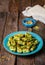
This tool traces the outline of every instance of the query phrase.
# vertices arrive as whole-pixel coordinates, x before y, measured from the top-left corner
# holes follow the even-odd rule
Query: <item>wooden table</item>
[[[21,5],[21,7],[19,5],[20,9],[19,8],[17,8],[18,6],[16,7],[16,5],[13,3],[14,5],[12,6],[12,5],[10,5],[11,7],[10,7],[10,10],[9,10],[10,12],[9,13],[3,12],[0,13],[0,65],[45,65],[45,25],[42,23],[38,21],[38,23],[36,24],[37,25],[39,26],[39,30],[35,30],[33,27],[32,29],[29,28],[30,29],[27,28],[22,25],[22,20],[23,18],[27,18],[23,16],[21,12],[23,10],[25,9],[26,6],[29,5],[29,2],[28,3],[26,3],[27,5],[24,6],[24,5]],[[16,56],[16,55],[13,55],[7,52],[4,48],[3,46],[3,40],[5,36],[8,35],[9,33],[15,32],[15,31],[26,30],[30,31],[30,30],[39,34],[43,38],[44,41],[44,45],[41,51],[33,55],[30,55],[30,56],[25,56],[25,57],[22,57],[22,56]],[[21,10],[19,11],[19,10]],[[18,4],[18,3],[17,4]],[[21,9],[22,8],[22,9]]]

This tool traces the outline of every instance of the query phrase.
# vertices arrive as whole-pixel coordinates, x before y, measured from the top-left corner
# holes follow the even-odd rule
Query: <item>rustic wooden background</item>
[[[22,8],[20,9],[20,7],[22,7],[24,4],[26,8],[26,6],[32,6],[37,4],[44,5],[45,4],[45,0],[15,0],[18,3],[18,6],[20,10],[22,10]],[[0,0],[0,12],[8,12],[9,11],[9,3],[12,1],[13,4],[14,0]],[[28,1],[30,2],[28,3]],[[28,4],[27,3],[28,3]],[[27,4],[27,5],[26,5]]]
[[[22,25],[20,21],[23,21],[21,20],[25,17],[21,14],[22,9],[23,10],[28,6],[33,6],[37,4],[40,4],[42,7],[45,3],[45,0],[0,0],[0,58],[4,58],[6,58],[2,60],[0,59],[0,65],[45,65],[45,49],[44,51],[45,47],[45,43],[43,49],[39,52],[41,53],[38,53],[32,56],[27,57],[23,57],[15,56],[11,54],[10,54],[7,52],[6,51],[3,47],[2,42],[3,44],[3,38],[8,34],[15,31],[22,30],[30,30],[28,29],[23,26]],[[33,31],[34,31],[40,35],[41,35],[44,40],[45,40],[45,25],[39,22],[40,23],[37,23],[40,27],[40,32],[33,29]],[[41,25],[39,25],[39,24],[40,24]],[[44,35],[43,36],[43,34],[44,34]],[[27,59],[28,59],[28,60],[27,61]],[[1,61],[2,61],[2,62],[1,63]]]

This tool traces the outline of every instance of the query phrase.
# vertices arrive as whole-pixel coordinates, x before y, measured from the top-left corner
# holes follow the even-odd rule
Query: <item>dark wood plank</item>
[[[31,0],[16,0],[17,4],[18,4],[18,8],[20,12],[26,8],[26,7],[31,6]]]
[[[44,51],[45,47],[45,43],[44,41],[44,45],[42,49],[42,50],[35,55],[35,65],[45,65],[45,49]]]
[[[34,65],[34,56],[33,55],[31,56],[26,56],[24,57],[22,56],[23,57],[17,56],[17,65]],[[23,30],[29,30],[27,28],[22,25],[22,19],[25,18],[22,14],[20,14],[19,21],[19,32],[21,30],[25,31]]]
[[[6,13],[2,12],[0,12],[0,42],[1,44],[2,37],[4,26],[5,25]]]
[[[35,65],[45,65],[45,49],[44,51],[45,47],[45,42],[43,44],[44,44],[42,50],[35,55]],[[40,35],[44,41],[45,41],[45,24],[42,23],[38,21],[37,24],[38,27],[39,25],[39,30],[34,30],[34,29],[33,27],[33,32],[34,32]]]
[[[43,0],[31,0],[32,4],[32,6],[39,4],[39,5],[43,6],[44,5]]]
[[[8,10],[9,5],[9,1],[11,0],[0,0],[0,12],[8,12],[9,8]]]
[[[27,28],[23,26],[22,21],[25,17],[21,14],[20,13],[19,20],[18,24],[19,24],[18,28],[19,32],[20,30],[24,31],[28,29]]]
[[[8,14],[7,14],[5,22],[2,21],[5,19],[1,20],[0,25],[1,26],[0,29],[2,28],[1,32],[0,33],[1,39],[0,37],[1,43],[0,41],[1,45],[0,44],[1,48],[1,52],[0,53],[1,53],[0,58],[0,64],[3,65],[12,65],[16,64],[16,60],[15,62],[16,58],[17,57],[9,53],[4,49],[3,45],[3,41],[2,41],[6,35],[8,35],[10,33],[18,30],[17,24],[18,20],[18,13],[16,7],[16,5],[14,9],[13,7],[14,7],[13,5],[11,9],[13,10],[11,11],[10,9],[11,12]],[[0,17],[3,17],[2,13]],[[10,4],[12,5],[12,3]],[[10,7],[11,7],[11,6],[10,5]],[[4,23],[5,23],[5,24],[4,25]]]
[[[1,63],[1,45],[3,32],[4,26],[5,25],[6,13],[2,12],[0,12],[0,65]]]
[[[30,1],[24,0],[23,0],[19,2],[20,4],[19,5],[19,26],[18,30],[24,30],[22,31],[27,30],[29,30],[27,28],[22,25],[22,19],[26,18],[20,13],[21,11],[22,13],[22,9],[23,11],[26,7],[31,5],[31,2],[30,4],[31,0]],[[29,56],[23,57],[17,56],[17,65],[34,65],[34,56]]]
[[[45,45],[44,46],[41,51],[36,54],[35,57],[35,65],[45,65],[45,52],[44,48],[45,50]],[[45,41],[44,43],[45,44]]]
[[[20,57],[17,57],[17,65],[34,65],[34,58],[33,60],[34,56],[30,56],[22,57],[18,56]]]
[[[43,63],[44,61],[43,62],[40,62],[38,59],[39,62],[37,62],[37,58],[41,58],[43,61],[45,57],[43,58],[43,57],[42,58],[39,56],[39,54],[36,54],[34,56],[30,56],[29,57],[27,56],[27,57],[20,57],[20,56],[17,56],[17,65],[36,65],[36,64],[39,65],[39,64],[45,64],[45,63]],[[24,27],[21,22],[22,21],[23,17],[22,17],[22,14],[21,13],[19,18],[19,30],[27,30],[27,28]],[[22,5],[21,3],[21,8],[23,8],[21,10],[19,9],[20,12],[25,9],[25,6]],[[40,2],[38,2],[39,4],[42,5]],[[41,36],[43,35],[40,33]],[[36,2],[35,4],[37,4]],[[28,29],[30,31],[30,29]],[[44,35],[43,37],[45,37]],[[39,35],[39,32],[38,32]],[[44,31],[44,30],[43,30]],[[43,51],[44,51],[44,50]],[[38,55],[38,56],[37,56]]]
[[[43,49],[39,52],[41,53],[38,53],[28,57],[29,56],[23,57],[18,56],[17,59],[17,65],[45,65],[45,59],[44,61],[45,57],[45,49],[44,51],[45,47],[45,43],[44,42],[44,46]],[[34,30],[36,29],[32,28],[31,32],[32,31],[38,34],[45,40],[45,25],[43,23],[39,22],[38,21],[37,26],[39,26],[39,30]],[[20,14],[19,23],[19,30],[26,30],[30,31],[30,27],[29,29],[28,29],[23,26],[22,23],[20,23],[20,20],[21,22],[24,17],[25,18],[22,14]],[[43,34],[44,34],[44,35],[43,36]]]
[[[38,21],[36,25],[40,28],[37,30],[34,29],[34,26],[33,28],[33,32],[37,33],[38,34],[45,40],[45,24],[42,23]]]
[[[18,5],[15,0],[10,0],[9,5],[9,11],[14,18],[15,18],[15,16],[17,13],[18,9]]]
[[[10,10],[9,9],[9,14],[7,14],[6,18],[5,22],[6,21],[3,31],[3,35],[2,37],[4,40],[4,37],[10,33],[17,31],[18,29],[17,24],[18,26],[17,22],[18,24],[18,11],[15,4],[15,7],[13,6],[15,3],[15,1],[12,6],[12,2],[11,4],[10,2],[11,5],[9,6]],[[9,53],[4,49],[3,44],[1,46],[1,59],[2,65],[12,65],[16,64],[16,56],[13,55]],[[3,43],[3,42],[2,41],[2,43]]]
[[[43,0],[44,4],[45,6],[45,0]]]
[[[7,19],[4,31],[3,40],[6,35],[15,31],[17,31],[17,20],[16,16],[14,22],[12,18],[9,14],[7,17]],[[1,55],[7,58],[4,58],[4,60],[2,64],[3,65],[14,65],[15,63],[16,56],[13,55],[7,52],[6,51],[3,47],[2,45],[1,50]]]

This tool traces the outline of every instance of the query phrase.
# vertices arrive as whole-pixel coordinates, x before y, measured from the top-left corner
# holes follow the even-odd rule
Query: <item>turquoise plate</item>
[[[9,49],[7,45],[8,40],[10,37],[20,33],[24,34],[29,31],[17,31],[19,32],[14,32],[6,36],[3,41],[3,45],[6,50],[11,53],[15,55],[20,55],[24,56],[27,55],[31,55],[39,51],[40,51],[43,46],[43,41],[41,37],[37,34],[32,32],[28,32],[39,41],[39,43],[37,47],[34,51],[26,53],[23,53],[13,52],[10,50]]]

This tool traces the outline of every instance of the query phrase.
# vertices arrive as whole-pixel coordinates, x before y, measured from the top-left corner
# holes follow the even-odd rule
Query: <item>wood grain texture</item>
[[[17,31],[18,29],[17,24],[18,26],[18,13],[16,8],[13,8],[13,5],[12,8],[13,11],[9,10],[11,11],[8,15],[7,13],[6,20],[6,21],[3,32],[3,40],[4,38],[4,37],[10,33]],[[2,64],[3,65],[12,65],[16,64],[16,56],[13,55],[9,53],[5,50],[3,46],[1,46],[1,57],[5,57],[4,60],[1,61],[3,61]],[[16,6],[15,5],[15,7],[16,7]],[[16,10],[16,11],[15,12],[15,10]],[[2,41],[2,43],[3,43],[3,42]]]
[[[18,30],[17,24],[18,20],[18,13],[15,5],[15,9],[14,7],[13,9],[14,6],[13,6],[10,8],[14,11],[9,10],[12,11],[10,13],[6,15],[6,19],[3,19],[0,23],[1,26],[0,29],[2,28],[1,33],[0,31],[0,35],[2,39],[2,41],[0,38],[1,42],[1,55],[0,62],[1,60],[0,64],[3,65],[12,65],[16,64],[16,60],[15,62],[16,58],[17,57],[9,53],[4,49],[3,45],[3,41],[4,37],[10,33],[14,32]],[[0,16],[1,17],[3,17],[2,13]],[[5,20],[4,22],[2,21]],[[12,3],[11,4],[12,6]],[[14,4],[14,3],[13,2],[13,4]],[[15,10],[16,10],[16,11],[15,12]],[[2,37],[2,35],[3,35],[3,36]]]
[[[45,47],[45,42],[43,43],[44,45],[41,51],[36,54],[35,59],[35,65],[45,65],[45,49],[44,51]]]
[[[24,25],[23,27],[22,20],[25,18],[20,12],[19,21],[18,23],[19,25],[18,29],[24,31],[28,30],[27,29]]]
[[[3,31],[5,23],[6,15],[6,13],[2,12],[0,14],[0,65],[1,63],[1,47],[2,43]]]
[[[10,0],[9,5],[9,12],[14,15],[16,15],[16,14],[18,10],[17,4],[15,0]]]
[[[18,56],[17,59],[17,65],[34,65],[34,56],[28,56],[22,57]]]
[[[35,55],[24,57],[17,56],[17,65],[36,65],[37,60],[36,55],[35,53]],[[28,5],[24,3],[27,1],[20,1],[19,3],[18,2],[19,6],[19,15],[18,16],[19,20],[18,24],[19,24],[18,26],[18,30],[29,30],[27,28],[22,25],[22,19],[26,18],[21,14],[20,13],[20,12],[26,8],[27,5],[28,7]],[[39,60],[38,64],[40,62]],[[19,4],[20,3],[21,3],[23,4]],[[43,64],[43,63],[42,62],[42,64]]]
[[[6,13],[2,12],[0,12],[0,44],[2,40],[2,36],[5,23],[6,15]]]
[[[31,56],[26,56],[22,57],[24,56],[20,57],[22,56],[17,56],[17,65],[34,65],[34,60],[35,56],[33,55]],[[27,31],[28,29],[24,26],[22,24],[22,19],[26,18],[21,14],[20,13],[19,22],[19,32],[20,30]]]
[[[44,51],[45,47],[45,42],[42,44],[44,44],[42,50],[35,55],[35,65],[45,65],[45,59],[44,61],[45,57],[45,49]],[[45,24],[42,23],[38,21],[36,25],[39,26],[39,30],[34,30],[33,28],[33,32],[34,32],[38,34],[42,37],[43,40],[45,40]]]
[[[39,30],[35,30],[33,27],[33,32],[37,33],[38,34],[45,40],[45,24],[42,23],[38,21],[36,25],[39,27]]]
[[[43,0],[31,0],[32,4],[32,6],[39,4],[39,5],[43,6],[44,2],[43,4]]]
[[[44,4],[45,6],[45,0],[43,0]]]
[[[16,0],[17,4],[18,4],[18,8],[20,12],[26,8],[26,7],[31,6],[31,0]]]
[[[22,56],[15,56],[11,54],[6,51],[3,46],[3,40],[5,36],[8,35],[8,34],[16,31],[21,31],[22,29],[23,31],[30,31],[30,28],[29,29],[25,27],[22,25],[22,21],[24,18],[27,18],[23,16],[21,12],[28,6],[32,6],[36,4],[44,5],[43,4],[45,0],[0,0],[0,58],[4,58],[0,60],[0,65],[45,65],[45,25],[43,23],[39,22],[37,24],[39,26],[39,30],[36,30],[33,27],[31,31],[32,31],[40,35],[43,39],[44,40],[44,45],[42,49],[40,52],[36,53],[37,54],[31,55],[31,56],[25,56],[25,57],[22,57]],[[5,12],[9,12],[9,13],[5,13]],[[7,4],[7,5],[6,4]],[[6,5],[6,6],[5,5]]]
[[[9,11],[8,6],[9,8],[9,1],[11,0],[0,0],[0,12],[8,12]]]
[[[10,33],[15,32],[13,31],[17,31],[17,20],[15,16],[15,20],[14,22],[12,18],[9,14],[7,17],[7,20],[5,26],[3,38],[4,40],[4,37]],[[14,65],[15,63],[16,56],[13,55],[7,52],[6,51],[3,47],[2,45],[1,50],[2,56],[6,56],[6,58],[5,58],[3,63],[1,64],[4,65]],[[7,58],[8,58],[8,59],[7,60]]]
[[[44,51],[45,47],[44,45],[41,51],[36,54],[35,59],[35,65],[45,65],[45,49]],[[45,45],[45,41],[44,43]]]

